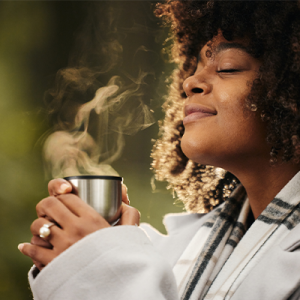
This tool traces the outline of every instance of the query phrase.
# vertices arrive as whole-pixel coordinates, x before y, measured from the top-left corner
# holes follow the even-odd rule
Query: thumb
[[[119,222],[115,225],[139,225],[140,221],[140,212],[136,209],[124,203],[122,203],[121,210],[121,216]]]
[[[70,193],[72,192],[72,187],[71,183],[66,180],[65,180],[61,178],[57,179],[54,179],[49,182],[48,187],[49,195],[51,196],[55,196]]]
[[[128,189],[127,186],[124,184],[122,184],[122,202],[123,202],[128,205],[130,204],[129,198],[128,195],[128,191],[127,193]]]

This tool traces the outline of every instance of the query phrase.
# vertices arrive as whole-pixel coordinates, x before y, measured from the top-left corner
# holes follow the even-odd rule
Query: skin
[[[111,227],[109,223],[103,218],[91,207],[84,202],[76,195],[72,193],[72,187],[70,183],[63,179],[56,179],[49,182],[48,189],[50,196],[42,200],[37,204],[36,209],[38,217],[32,224],[30,229],[33,236],[30,243],[23,243],[18,246],[19,250],[25,255],[30,257],[40,271],[50,262],[61,253],[79,240],[91,233],[103,228]],[[122,191],[122,208],[121,217],[118,225],[134,225],[139,224],[140,214],[135,208],[129,206],[129,200],[127,194],[127,188],[123,184]],[[44,239],[39,237],[39,229],[45,224],[50,221],[60,225],[50,227],[51,235]]]
[[[187,157],[199,163],[223,168],[229,171],[239,179],[245,188],[249,199],[251,208],[256,219],[276,195],[299,170],[299,165],[291,163],[279,163],[275,166],[270,166],[270,146],[266,141],[266,124],[261,121],[260,112],[247,110],[245,106],[245,98],[249,94],[252,82],[257,76],[261,61],[251,56],[245,49],[245,43],[241,41],[228,42],[220,33],[213,41],[213,52],[211,57],[206,57],[207,44],[201,49],[199,61],[194,75],[186,79],[183,86],[187,97],[185,105],[185,112],[186,116],[183,121],[185,129],[181,144],[182,149]],[[210,113],[197,113],[197,110],[202,109]]]

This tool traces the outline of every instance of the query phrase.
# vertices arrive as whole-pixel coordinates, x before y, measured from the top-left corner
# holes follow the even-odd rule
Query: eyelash
[[[233,73],[241,71],[237,69],[225,69],[217,71],[217,73]]]

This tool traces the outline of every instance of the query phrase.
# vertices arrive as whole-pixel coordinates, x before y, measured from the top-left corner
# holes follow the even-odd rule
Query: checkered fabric
[[[230,299],[245,277],[268,249],[277,244],[300,222],[300,193],[299,189],[300,173],[298,173],[282,190],[267,207],[247,231],[247,219],[250,209],[249,203],[243,186],[239,185],[227,201],[210,213],[210,219],[202,225],[176,264],[173,269],[176,279],[181,300],[214,299],[212,300]]]

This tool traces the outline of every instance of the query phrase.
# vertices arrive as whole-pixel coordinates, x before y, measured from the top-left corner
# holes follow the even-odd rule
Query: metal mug
[[[116,223],[119,217],[121,212],[122,196],[122,177],[114,176],[83,175],[77,176],[70,176],[64,178],[72,184],[74,192],[84,201],[91,206],[102,216],[111,224]]]

